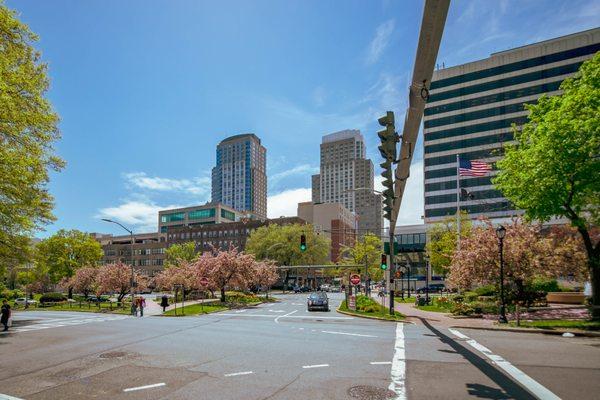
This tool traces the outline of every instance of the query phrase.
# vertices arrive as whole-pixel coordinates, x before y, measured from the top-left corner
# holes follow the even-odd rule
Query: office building
[[[165,251],[168,246],[164,239],[159,237],[158,233],[153,232],[151,233],[138,233],[134,234],[133,255],[133,264],[136,269],[145,275],[152,276],[163,269],[165,255]],[[106,234],[92,233],[91,235],[99,242],[102,247],[103,253],[102,264],[114,263],[120,261],[127,264],[131,263],[131,235],[125,235],[114,236],[110,234]]]
[[[374,169],[371,160],[366,159],[366,151],[363,135],[357,130],[345,130],[323,136],[320,148],[320,173],[312,176],[312,200],[313,204],[324,203],[339,203],[355,214],[358,219],[358,234],[362,235],[368,232],[378,235],[382,235],[383,220],[381,195],[373,193],[374,185]]]
[[[331,240],[330,255],[331,262],[338,262],[343,255],[342,251],[344,247],[352,247],[356,238],[356,228],[357,220],[355,215],[349,210],[339,203],[325,203],[315,204],[311,202],[298,203],[298,217],[307,222],[312,224],[317,234],[322,234]]]
[[[559,86],[564,79],[576,73],[582,63],[600,50],[600,30],[598,28],[492,54],[489,58],[435,71],[432,80],[429,99],[424,114],[424,137],[425,223],[432,223],[451,215],[457,215],[457,196],[456,155],[465,160],[479,160],[492,164],[502,157],[504,144],[513,141],[512,124],[520,125],[526,122],[528,113],[524,107],[525,103],[533,104],[542,94],[555,95],[560,93]],[[497,173],[493,171],[486,177],[460,177],[460,188],[464,189],[460,201],[460,209],[467,212],[472,219],[484,215],[490,218],[504,218],[521,214],[491,183],[491,178]]]
[[[212,170],[212,201],[216,203],[222,203],[240,212],[246,212],[256,218],[267,218],[267,188],[266,165],[266,148],[262,146],[259,138],[253,134],[241,134],[224,139],[218,144],[216,152],[216,165]]]
[[[237,221],[244,216],[233,208],[220,203],[207,203],[200,206],[196,206],[174,209],[163,210],[159,211],[158,220],[158,228],[160,233],[165,233],[170,229],[177,227],[213,224],[218,224]]]

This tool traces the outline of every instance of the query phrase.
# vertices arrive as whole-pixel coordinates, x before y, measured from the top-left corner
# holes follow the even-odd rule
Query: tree
[[[585,270],[585,264],[583,254],[573,240],[559,240],[559,236],[555,234],[542,235],[540,226],[525,224],[516,218],[511,224],[506,226],[506,234],[503,243],[504,273],[507,281],[513,282],[517,289],[517,298],[523,298],[526,288],[536,277],[555,278],[575,273],[580,277]],[[448,280],[449,284],[466,289],[473,284],[499,284],[499,247],[495,229],[491,222],[487,221],[485,226],[473,228],[471,235],[461,241],[461,247],[452,258]]]
[[[542,96],[535,105],[528,105],[529,121],[520,128],[513,127],[516,144],[506,148],[505,158],[496,163],[500,171],[493,182],[516,207],[525,210],[525,217],[529,220],[546,221],[555,216],[568,218],[579,233],[586,249],[588,268],[592,283],[592,314],[595,319],[600,319],[600,237],[591,235],[591,228],[600,224],[600,52],[582,65],[578,73],[561,84],[562,94],[550,97]]]
[[[70,278],[70,283],[74,291],[83,294],[87,298],[89,294],[95,291],[96,286],[97,282],[96,282],[99,271],[99,269],[94,267],[84,267],[77,270],[72,278]]]
[[[271,261],[263,261],[261,262],[254,262],[253,267],[254,270],[252,274],[252,283],[260,288],[262,287],[266,287],[266,295],[268,299],[268,292],[270,287],[276,283],[279,278],[276,267]]]
[[[86,233],[76,230],[59,230],[58,232],[46,239],[38,243],[36,247],[36,256],[37,262],[48,267],[49,276],[52,282],[57,283],[63,278],[68,278],[72,277],[77,269],[86,266],[95,266],[102,258],[102,250],[101,246],[93,237]],[[73,293],[69,290],[69,299]]]
[[[119,261],[112,264],[107,264],[99,268],[96,280],[97,284],[96,289],[96,294],[100,295],[104,293],[109,293],[113,292],[117,293],[119,303],[131,289],[131,268],[130,266]],[[142,290],[146,284],[146,278],[136,272],[134,272],[134,278],[137,285],[137,290]]]
[[[428,238],[426,245],[426,251],[429,258],[430,265],[433,271],[438,274],[445,275],[448,273],[452,258],[457,248],[457,221],[456,217],[448,217],[442,221],[433,225],[427,232]],[[469,237],[472,228],[472,224],[466,212],[461,212],[461,239]]]
[[[197,251],[195,242],[186,242],[181,244],[174,244],[167,248],[165,252],[165,265],[167,268],[178,265],[182,263],[189,263],[195,260],[201,253],[198,249]]]
[[[200,289],[199,281],[200,273],[198,270],[198,266],[196,263],[180,260],[179,258],[178,265],[166,268],[155,277],[155,281],[157,286],[165,290],[172,290],[175,285],[183,285],[185,295],[192,290]]]
[[[0,86],[0,264],[7,259],[13,262],[14,258],[28,254],[29,236],[46,224],[54,219],[52,214],[53,198],[48,192],[49,170],[59,171],[64,166],[64,162],[54,155],[52,145],[59,138],[58,123],[58,116],[53,110],[48,100],[44,97],[49,85],[47,74],[47,64],[40,62],[40,53],[31,46],[38,38],[28,27],[16,18],[16,13],[0,2]]]
[[[296,224],[281,225],[271,224],[257,229],[250,234],[245,247],[247,253],[253,254],[259,260],[269,259],[273,260],[279,265],[286,265],[288,266],[297,265],[325,264],[328,260],[330,247],[330,240],[324,236],[315,234],[312,225],[308,224],[304,225]],[[307,249],[304,252],[300,250],[300,238],[303,233],[306,238]]]
[[[204,253],[196,262],[199,274],[201,276],[207,277],[212,285],[219,289],[221,293],[221,302],[225,302],[225,292],[227,288],[236,288],[247,289],[252,281],[253,277],[255,262],[255,257],[250,254],[240,253],[236,247],[231,247],[227,250],[213,250],[217,254]]]
[[[380,267],[381,256],[383,249],[383,245],[381,239],[377,236],[371,233],[367,233],[359,240],[355,242],[354,246],[349,248],[348,253],[350,255],[352,264],[364,265],[368,265],[368,271],[365,271],[369,276],[371,280],[377,281],[383,279],[383,271]]]

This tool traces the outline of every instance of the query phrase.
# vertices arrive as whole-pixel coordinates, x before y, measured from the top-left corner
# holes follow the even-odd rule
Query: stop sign
[[[204,277],[201,277],[199,281],[202,286],[207,286],[209,282],[208,278]]]
[[[355,275],[351,275],[350,280],[350,281],[353,285],[357,285],[360,284],[360,276],[357,274],[353,274]]]

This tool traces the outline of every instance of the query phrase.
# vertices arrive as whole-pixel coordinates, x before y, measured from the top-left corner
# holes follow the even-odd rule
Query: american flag
[[[471,176],[478,177],[485,176],[488,172],[492,170],[491,165],[481,161],[471,161],[463,159],[459,159],[459,176]]]

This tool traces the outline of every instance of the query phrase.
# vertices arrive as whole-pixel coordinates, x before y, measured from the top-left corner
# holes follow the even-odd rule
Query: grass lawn
[[[451,308],[447,307],[440,306],[436,304],[430,304],[428,305],[421,306],[417,306],[415,307],[421,310],[426,311],[445,313],[451,313]]]
[[[220,303],[214,304],[215,303],[203,304],[205,305],[198,304],[194,304],[186,306],[182,308],[177,307],[177,316],[185,316],[198,315],[212,313],[221,311],[229,309],[228,307]],[[164,316],[175,316],[175,309],[164,312],[166,313],[161,314]]]
[[[405,316],[399,312],[395,311],[395,315],[393,316],[389,314],[389,310],[387,307],[379,305],[379,312],[367,312],[356,310],[356,311],[348,309],[344,300],[340,305],[339,310],[355,315],[362,316],[372,317],[386,320],[395,321],[401,321],[405,319]]]
[[[595,331],[600,330],[600,321],[580,320],[539,320],[537,321],[521,321],[520,327],[534,328],[545,329],[571,329],[588,330]],[[510,321],[509,325],[515,327],[517,326],[515,321]]]
[[[45,307],[33,307],[30,305],[28,309],[24,309],[23,307],[15,308],[16,311],[66,311],[81,312],[104,313],[120,314],[129,315],[131,312],[129,304],[126,304],[124,308],[118,307],[113,303],[111,308],[111,303],[101,303],[99,308],[96,303],[81,302],[83,303],[63,303]]]

